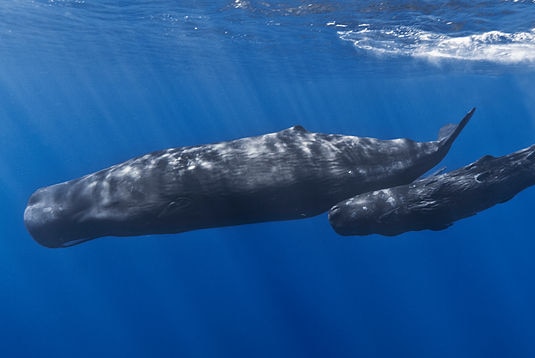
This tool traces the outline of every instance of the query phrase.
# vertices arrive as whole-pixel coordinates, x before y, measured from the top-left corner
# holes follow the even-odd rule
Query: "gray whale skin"
[[[450,125],[443,128],[437,141],[417,142],[407,139],[382,140],[371,138],[309,132],[299,125],[279,132],[212,144],[168,149],[147,154],[80,178],[39,189],[31,195],[24,213],[24,223],[29,232],[38,243],[51,248],[66,247],[104,236],[128,236],[183,232],[191,230],[278,220],[288,220],[310,217],[327,211],[333,205],[342,200],[361,193],[411,182],[437,164],[447,153],[453,142],[472,116],[472,109],[457,126]]]
[[[452,225],[455,221],[472,216],[499,203],[508,201],[521,191],[535,184],[535,145],[501,157],[484,156],[477,161],[459,169],[443,174],[417,180],[410,184],[364,193],[343,201],[332,207],[329,212],[329,220],[334,230],[341,235],[360,235],[379,234],[387,236],[398,235],[409,231],[430,230],[442,230]]]

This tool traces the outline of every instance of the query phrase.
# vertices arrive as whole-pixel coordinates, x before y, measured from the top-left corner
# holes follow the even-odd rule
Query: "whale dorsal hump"
[[[291,127],[290,130],[294,131],[303,132],[309,132],[301,125],[295,125]]]

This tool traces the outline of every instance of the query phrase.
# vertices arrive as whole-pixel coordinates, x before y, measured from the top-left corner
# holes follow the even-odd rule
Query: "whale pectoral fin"
[[[445,173],[447,169],[446,167],[442,167],[440,168],[431,174],[429,177],[433,177],[441,175]]]
[[[397,208],[392,208],[379,216],[376,221],[381,224],[389,223],[397,220],[394,219],[394,220],[391,218],[396,218],[399,216],[398,213],[399,209]]]
[[[416,180],[427,179],[427,182],[423,184],[425,185],[423,186],[428,186],[431,184],[433,184],[437,180],[439,180],[434,178],[438,177],[443,174],[446,173],[447,168],[445,167],[441,167],[435,171],[426,175],[426,174],[423,175],[416,179]]]
[[[158,218],[164,218],[174,216],[178,214],[182,210],[188,208],[191,204],[191,199],[187,197],[179,197],[174,200],[168,203],[164,208],[158,215]]]
[[[434,225],[429,228],[429,230],[434,231],[439,231],[444,230],[448,228],[454,224],[452,223],[444,223],[446,224]]]

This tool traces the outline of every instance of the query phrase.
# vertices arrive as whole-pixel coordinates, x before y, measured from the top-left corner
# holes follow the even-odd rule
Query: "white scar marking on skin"
[[[211,162],[207,161],[201,161],[199,165],[205,169],[211,169],[213,168],[213,164]]]

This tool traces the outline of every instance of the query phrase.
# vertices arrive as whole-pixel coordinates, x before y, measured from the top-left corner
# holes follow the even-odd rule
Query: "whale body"
[[[407,139],[383,140],[333,134],[312,133],[299,126],[273,133],[212,144],[174,148],[147,154],[83,177],[39,189],[31,195],[24,213],[24,222],[29,232],[38,243],[48,247],[65,247],[103,236],[128,236],[183,232],[191,230],[278,220],[287,220],[311,217],[327,211],[335,203],[355,195],[377,189],[409,183],[437,164],[447,153],[453,142],[472,116],[472,109],[457,126],[451,125],[442,128],[438,141],[418,142]]]
[[[329,210],[329,221],[336,232],[341,235],[360,235],[379,234],[387,236],[398,235],[409,231],[430,230],[442,230],[452,225],[455,221],[472,216],[481,211],[511,199],[521,191],[535,184],[535,145],[501,157],[485,156],[473,163],[451,172],[418,180],[410,184],[364,193],[340,202]]]

